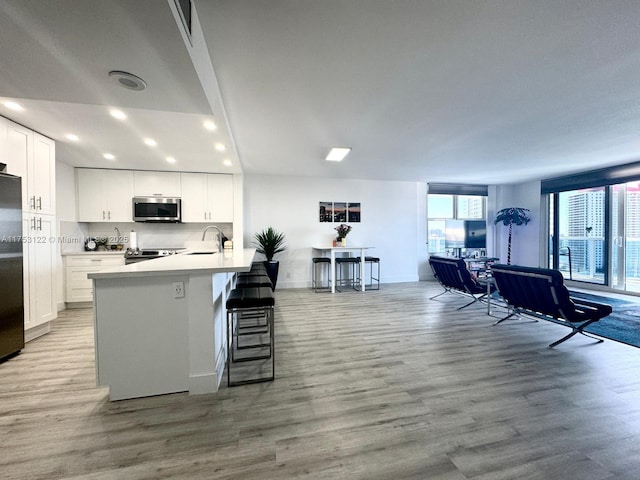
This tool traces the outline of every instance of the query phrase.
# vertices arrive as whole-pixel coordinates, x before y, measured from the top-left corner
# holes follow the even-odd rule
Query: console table
[[[335,293],[335,263],[336,253],[346,252],[348,253],[355,252],[359,252],[360,260],[360,268],[361,290],[365,292],[365,283],[364,279],[365,271],[365,250],[375,247],[365,246],[338,246],[334,247],[328,246],[326,247],[314,246],[312,250],[320,252],[322,257],[328,252],[331,259],[330,272],[329,277],[331,285],[331,293]]]

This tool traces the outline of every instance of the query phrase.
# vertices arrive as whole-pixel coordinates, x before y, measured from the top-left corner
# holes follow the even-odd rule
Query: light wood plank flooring
[[[0,365],[0,478],[13,479],[316,479],[574,479],[640,479],[640,350],[608,340],[601,345],[579,336],[552,350],[546,345],[565,334],[566,328],[546,322],[510,321],[493,328],[483,305],[455,311],[466,299],[451,294],[429,301],[440,288],[431,282],[384,285],[372,292],[315,293],[309,290],[277,290],[276,295],[276,380],[272,383],[222,389],[217,394],[193,396],[178,394],[109,403],[106,390],[95,386],[91,309],[63,311],[49,334],[28,344],[20,355]]]

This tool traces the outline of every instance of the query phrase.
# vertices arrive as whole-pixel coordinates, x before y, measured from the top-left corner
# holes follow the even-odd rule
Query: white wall
[[[244,246],[251,246],[254,234],[270,226],[286,234],[288,249],[275,258],[281,262],[278,285],[284,288],[310,287],[312,246],[329,246],[336,235],[334,228],[338,223],[319,223],[319,201],[345,202],[360,202],[362,212],[361,223],[349,223],[353,228],[347,239],[348,244],[374,246],[368,253],[381,258],[381,283],[417,281],[419,265],[426,261],[425,228],[424,210],[419,212],[418,206],[426,201],[424,185],[419,183],[382,181],[348,180],[286,176],[244,175]]]

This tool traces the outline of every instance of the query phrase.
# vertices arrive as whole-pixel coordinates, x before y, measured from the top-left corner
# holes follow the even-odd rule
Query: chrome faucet
[[[206,234],[209,229],[215,229],[217,232],[219,251],[220,252],[222,252],[223,248],[222,240],[223,234],[222,230],[218,227],[214,225],[210,225],[206,227],[205,228],[202,235],[202,241],[206,240],[205,239]]]

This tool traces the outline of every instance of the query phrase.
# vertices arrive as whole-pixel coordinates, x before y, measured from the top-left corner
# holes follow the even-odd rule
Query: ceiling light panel
[[[71,141],[74,142],[75,142],[79,141],[79,137],[77,135],[73,134],[66,134],[65,137],[66,138]]]
[[[333,147],[330,151],[326,158],[327,161],[336,161],[338,162],[343,160],[346,156],[346,155],[350,153],[351,149],[350,147]]]
[[[212,121],[208,120],[203,123],[204,128],[210,131],[214,131],[217,129],[217,125]]]
[[[224,144],[220,143],[216,143],[215,146],[215,148],[216,150],[221,152],[226,150],[226,146]]]
[[[114,160],[116,156],[110,153],[104,153],[102,157],[108,160]]]
[[[121,120],[125,120],[127,117],[127,116],[123,111],[116,109],[111,109],[110,111],[110,115],[117,119]]]
[[[23,111],[24,107],[18,103],[16,102],[10,101],[6,101],[2,104],[6,107],[14,111]]]
[[[145,138],[144,141],[145,144],[151,147],[153,147],[157,146],[157,142],[153,139],[149,138]]]

